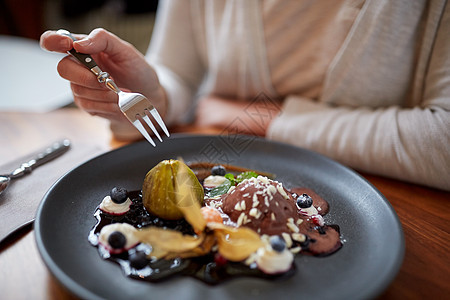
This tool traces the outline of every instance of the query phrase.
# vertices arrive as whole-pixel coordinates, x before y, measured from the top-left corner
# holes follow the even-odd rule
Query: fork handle
[[[78,52],[73,48],[68,52],[73,56],[80,62],[89,69],[96,75],[98,76],[99,72],[94,69],[98,68],[97,64],[91,56],[91,55]],[[77,39],[68,31],[64,29],[59,29],[57,32],[58,34],[70,37],[73,41],[77,41]]]
[[[73,47],[68,53],[75,57],[79,61],[88,68],[91,72],[95,74],[99,83],[105,83],[106,86],[117,94],[121,92],[120,90],[107,72],[102,71],[92,57],[88,54],[81,53],[77,52]],[[63,29],[59,29],[57,32],[58,34],[70,37],[74,42],[78,40],[68,31]]]

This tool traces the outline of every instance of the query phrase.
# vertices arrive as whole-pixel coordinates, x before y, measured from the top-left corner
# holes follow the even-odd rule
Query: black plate
[[[333,161],[315,153],[284,144],[267,141],[259,138],[240,136],[176,136],[166,140],[155,148],[145,142],[130,145],[110,152],[90,160],[66,174],[47,192],[38,210],[35,226],[37,245],[43,259],[50,270],[60,282],[79,297],[89,299],[105,298],[110,299],[240,299],[275,299],[281,295],[285,298],[352,299],[377,297],[388,285],[400,269],[404,253],[404,241],[402,229],[396,214],[384,196],[357,173]],[[123,186],[131,190],[139,190],[146,172],[163,159],[182,157],[186,161],[207,161],[233,164],[253,169],[274,173],[286,187],[302,186],[312,188],[330,203],[331,210],[325,219],[328,223],[338,224],[345,241],[343,248],[333,255],[321,258],[297,255],[295,262],[297,266],[296,275],[286,280],[270,281],[252,278],[240,278],[212,287],[189,277],[182,277],[155,284],[124,277],[118,265],[100,258],[96,249],[89,244],[87,236],[95,222],[93,214],[96,207],[113,186]]]

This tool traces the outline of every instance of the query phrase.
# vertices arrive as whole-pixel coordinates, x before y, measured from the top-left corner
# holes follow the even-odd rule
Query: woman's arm
[[[403,108],[396,106],[385,108],[367,108],[335,107],[322,103],[315,103],[308,99],[292,96],[286,99],[281,115],[271,123],[268,133],[268,138],[287,142],[317,151],[358,170],[426,185],[450,191],[450,38],[450,9],[446,8],[436,36],[424,84],[424,94],[420,105],[413,108]]]
[[[282,109],[282,115],[273,121],[267,136],[272,139],[286,142],[314,150],[356,169],[385,176],[444,189],[450,190],[450,180],[449,176],[450,162],[450,111],[443,108],[425,108],[403,109],[396,107],[374,109],[364,108],[330,107],[326,105],[312,102],[308,99],[289,97]]]

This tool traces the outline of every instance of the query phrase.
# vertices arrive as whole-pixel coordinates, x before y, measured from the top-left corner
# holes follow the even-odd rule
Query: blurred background
[[[157,7],[158,0],[0,0],[0,34],[5,35],[18,36],[38,40],[41,34],[46,30],[63,28],[75,33],[89,33],[93,28],[102,27],[113,32],[120,37],[135,45],[143,54],[148,46],[153,28],[155,14]]]
[[[42,50],[39,45],[40,34],[49,29],[56,30],[62,28],[75,33],[88,33],[97,27],[102,27],[112,32],[135,46],[140,52],[145,53],[148,47],[152,33],[158,1],[154,0],[0,0],[0,64],[2,72],[0,72],[0,89],[2,93],[0,100],[0,111],[46,112],[69,105],[73,105],[73,99],[68,82],[61,78],[57,72],[57,63],[66,54],[52,53]]]

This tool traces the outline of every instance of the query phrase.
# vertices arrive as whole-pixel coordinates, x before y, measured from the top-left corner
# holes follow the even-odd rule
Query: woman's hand
[[[280,112],[280,106],[274,101],[269,101],[266,99],[256,99],[251,102],[244,101],[244,102],[222,98],[215,96],[208,96],[200,101],[198,106],[195,124],[204,128],[214,128],[223,130],[225,132],[239,134],[248,134],[261,136],[265,136],[267,129],[272,121]]]
[[[40,41],[41,47],[47,50],[65,53],[73,48],[78,52],[90,54],[102,70],[109,73],[116,83],[121,89],[141,93],[150,99],[161,115],[165,115],[167,104],[164,91],[153,68],[147,63],[143,55],[130,44],[104,29],[95,29],[88,35],[73,35],[79,40],[73,43],[72,38],[58,34],[54,31],[47,31],[42,34]],[[118,96],[104,85],[99,83],[93,73],[71,56],[67,56],[58,63],[58,71],[61,77],[67,79],[70,83],[76,105],[91,114],[103,117],[111,121],[112,127],[123,133],[128,131],[135,132],[134,128],[119,109],[118,104]]]

